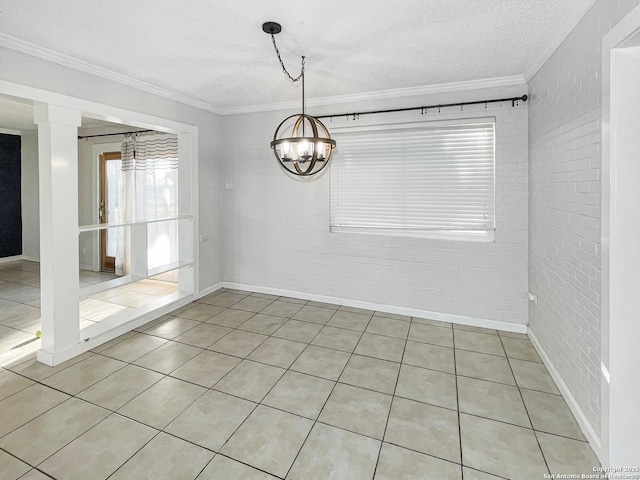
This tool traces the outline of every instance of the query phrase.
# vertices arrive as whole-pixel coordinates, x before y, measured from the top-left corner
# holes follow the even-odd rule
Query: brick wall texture
[[[598,0],[571,33],[529,83],[529,184],[530,194],[529,217],[529,288],[539,296],[538,305],[530,305],[530,326],[596,432],[600,433],[600,338],[601,316],[601,201],[602,37],[640,1],[636,0]]]
[[[511,102],[483,106],[444,109],[422,116],[419,111],[398,115],[362,117],[355,124],[436,120],[489,116],[496,120],[496,242],[453,241],[441,239],[329,232],[330,175],[308,182],[292,179],[281,171],[268,146],[274,129],[286,114],[282,112],[258,113],[226,117],[223,122],[222,181],[234,181],[234,191],[223,191],[224,279],[228,281],[448,314],[522,324],[526,324],[528,313],[527,300],[528,226],[527,105],[522,103],[512,108]],[[476,99],[497,98],[505,89],[500,91],[470,92],[424,98],[402,99],[410,105],[435,104],[463,96]],[[336,118],[326,124],[331,129],[345,124],[345,118]],[[519,86],[513,95],[524,93],[524,86]],[[333,111],[349,107],[333,106]],[[371,109],[377,105],[363,105]]]

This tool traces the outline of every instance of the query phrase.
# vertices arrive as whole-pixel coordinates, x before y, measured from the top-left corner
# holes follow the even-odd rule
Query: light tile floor
[[[35,334],[40,328],[40,291],[39,264],[35,262],[20,260],[0,264],[0,354],[19,345],[36,340]],[[102,320],[119,311],[140,306],[176,291],[177,287],[175,283],[153,280],[143,280],[92,295],[80,301],[80,324],[81,328]],[[117,278],[114,274],[81,270],[79,274],[81,288]]]
[[[3,479],[253,479],[448,479],[541,479],[548,473],[591,473],[598,462],[527,336],[247,292],[223,289],[52,369],[26,357],[0,370],[0,470]]]

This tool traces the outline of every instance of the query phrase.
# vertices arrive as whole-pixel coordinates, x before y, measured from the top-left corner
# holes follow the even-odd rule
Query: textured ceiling
[[[543,51],[571,12],[589,0],[323,0],[153,0],[56,0],[0,0],[0,32],[112,71],[223,109],[290,101],[299,99],[299,90],[291,85],[280,69],[268,35],[261,32],[261,24],[269,19],[281,23],[284,31],[276,37],[287,66],[294,76],[298,74],[301,54],[307,56],[307,97],[315,98],[518,75],[522,75]]]

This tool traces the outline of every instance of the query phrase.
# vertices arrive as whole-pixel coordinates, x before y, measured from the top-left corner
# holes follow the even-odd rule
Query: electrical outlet
[[[536,305],[538,305],[538,298],[537,294],[530,292],[529,291],[528,296],[529,301],[531,301]]]

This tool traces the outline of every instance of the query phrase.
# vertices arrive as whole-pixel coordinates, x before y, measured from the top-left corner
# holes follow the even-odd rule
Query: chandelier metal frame
[[[315,175],[328,166],[333,151],[337,143],[331,138],[327,128],[319,119],[306,113],[305,84],[305,56],[301,56],[301,73],[295,79],[286,68],[276,44],[275,35],[281,32],[282,28],[277,22],[265,22],[262,27],[263,31],[271,36],[274,49],[283,71],[292,82],[302,81],[302,113],[289,116],[279,124],[274,134],[273,140],[270,144],[276,158],[280,164],[285,170],[294,175],[306,177]],[[289,136],[284,136],[282,131],[288,127],[287,123],[294,123]],[[307,135],[309,128],[311,135]]]

